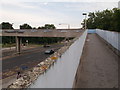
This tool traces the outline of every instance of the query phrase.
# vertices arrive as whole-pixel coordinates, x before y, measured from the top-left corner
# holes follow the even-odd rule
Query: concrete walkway
[[[88,34],[84,49],[83,54],[81,60],[81,62],[78,68],[78,70],[76,76],[76,80],[74,86],[74,88],[118,88],[118,56],[115,54],[113,52],[102,40],[103,39],[101,39],[95,34]]]

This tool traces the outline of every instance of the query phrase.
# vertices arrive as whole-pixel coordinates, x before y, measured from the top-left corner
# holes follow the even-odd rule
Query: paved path
[[[79,65],[76,77],[76,82],[74,87],[77,88],[114,88],[118,87],[118,56],[111,51],[111,49],[109,49],[107,45],[95,34],[88,34],[87,40],[86,41],[85,46],[81,60],[81,64]]]

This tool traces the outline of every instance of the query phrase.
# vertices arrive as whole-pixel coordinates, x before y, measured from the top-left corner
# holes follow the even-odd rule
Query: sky
[[[58,28],[68,28],[68,23],[70,26],[70,28],[81,28],[81,24],[84,18],[86,18],[81,14],[85,12],[85,13],[94,12],[99,10],[100,11],[107,9],[111,9],[115,7],[118,7],[118,1],[120,0],[98,0],[100,1],[96,0],[63,0],[65,1],[59,0],[23,0],[1,0],[0,3],[0,23],[3,22],[9,22],[12,24],[13,22],[13,26],[15,29],[19,29],[19,26],[25,23],[26,23],[32,26],[32,27],[36,27],[43,26],[46,24],[53,24]],[[59,25],[60,24],[62,25]]]

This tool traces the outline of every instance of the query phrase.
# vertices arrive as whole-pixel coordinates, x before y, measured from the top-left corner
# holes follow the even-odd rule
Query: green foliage
[[[33,29],[36,29],[36,27],[33,27]]]
[[[32,27],[31,26],[27,24],[22,24],[24,25],[20,25],[20,29],[32,29]]]
[[[0,37],[1,38],[0,42],[1,41],[0,43],[4,44],[9,43],[7,44],[15,43],[15,37],[10,36],[8,37]],[[2,22],[0,25],[1,28],[4,29],[14,29],[12,25],[13,24],[11,24],[8,22]]]
[[[45,29],[55,29],[55,26],[52,24],[45,24]]]
[[[39,29],[55,29],[57,28],[53,25],[55,24],[45,24],[44,26],[40,27],[37,28]]]
[[[0,29],[15,29],[11,26],[13,25],[8,22],[2,22],[0,25]]]
[[[15,37],[9,36],[3,36],[2,39],[2,44],[6,44],[7,43],[8,44],[15,43]]]
[[[59,37],[54,38],[56,37],[24,37],[23,39],[22,37],[22,42],[25,43],[26,43],[26,39],[27,41],[28,39],[29,43],[36,44],[34,43],[39,44],[47,44],[58,43],[56,42],[61,41],[65,38]]]
[[[90,29],[96,29],[97,28],[107,30],[120,32],[120,9],[116,8],[111,9],[113,10],[109,10],[107,9],[100,12],[100,11],[88,13],[90,14],[88,15],[89,17],[87,20],[87,28]]]
[[[43,25],[42,27],[38,27],[38,29],[45,29],[45,27]]]
[[[59,37],[22,37],[22,43],[26,43],[26,39],[27,41],[28,39],[29,43],[34,44],[50,44],[59,42],[63,40],[65,38]],[[8,44],[12,44],[15,43],[15,37],[13,37],[3,36],[2,39],[2,44],[4,45]]]

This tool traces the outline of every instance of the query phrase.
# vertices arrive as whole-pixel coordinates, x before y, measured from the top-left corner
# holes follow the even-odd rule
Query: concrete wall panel
[[[120,33],[116,32],[107,31],[103,30],[96,29],[96,33],[110,44],[115,48],[120,51],[120,39],[119,41],[120,37]]]

